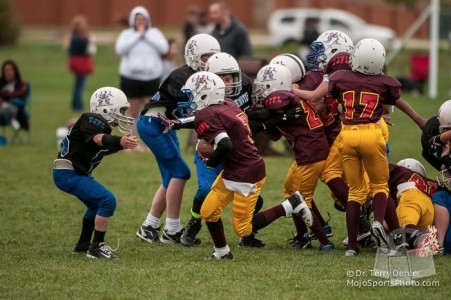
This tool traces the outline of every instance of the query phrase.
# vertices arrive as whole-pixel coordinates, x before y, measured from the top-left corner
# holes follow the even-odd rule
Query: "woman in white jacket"
[[[133,8],[129,16],[129,28],[122,31],[117,40],[115,46],[116,53],[121,56],[119,69],[120,79],[120,88],[126,95],[130,103],[130,115],[136,120],[143,107],[150,97],[158,91],[160,79],[163,73],[163,68],[162,55],[166,54],[169,48],[167,40],[160,30],[151,26],[151,20],[147,9],[142,6],[138,6]],[[133,125],[132,135],[137,135],[136,129],[136,125]],[[144,151],[144,146],[141,146],[140,151]]]

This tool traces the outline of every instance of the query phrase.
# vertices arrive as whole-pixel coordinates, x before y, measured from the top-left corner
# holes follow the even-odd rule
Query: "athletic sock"
[[[154,228],[158,228],[159,226],[160,218],[154,217],[150,212],[147,216],[147,217],[143,224],[145,226],[152,226]]]

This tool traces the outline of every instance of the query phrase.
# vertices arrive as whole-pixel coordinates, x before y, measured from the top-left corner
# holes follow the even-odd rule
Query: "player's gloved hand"
[[[265,130],[266,128],[263,121],[250,119],[249,118],[248,123],[250,127],[252,132],[259,132]]]
[[[169,119],[165,116],[158,113],[158,117],[161,121],[161,123],[165,126],[165,130],[164,128],[163,133],[167,133],[169,130],[173,129],[177,129],[177,125],[179,125],[182,123],[178,120],[171,120]]]
[[[204,161],[207,167],[207,168],[214,169],[220,164],[211,159],[205,159]]]
[[[441,153],[444,145],[441,141],[440,139],[440,135],[436,135],[430,139],[428,143],[429,146],[429,150],[431,154],[437,153],[437,152]]]
[[[296,119],[300,117],[302,112],[302,111],[301,107],[294,107],[296,108],[292,108],[288,109],[286,113],[282,115],[282,121],[288,121]]]

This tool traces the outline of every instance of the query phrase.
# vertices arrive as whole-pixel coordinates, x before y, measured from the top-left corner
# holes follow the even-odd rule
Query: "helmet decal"
[[[274,75],[275,71],[276,73],[275,67],[268,67],[263,70],[263,80],[261,81],[270,81],[275,80]]]
[[[189,100],[183,104],[185,107],[189,107],[191,111],[196,110],[200,110],[210,105],[215,104],[219,104],[224,102],[225,90],[225,85],[223,81],[219,76],[214,73],[209,72],[205,71],[201,71],[194,74],[189,77],[186,83],[182,89],[188,96]]]
[[[193,39],[193,40],[188,41],[187,48],[187,54],[190,55],[194,55],[195,53],[195,49],[199,48],[198,47],[197,42],[198,41]]]
[[[111,92],[112,91],[105,90],[101,90],[95,94],[95,98],[96,97],[98,101],[97,106],[107,106],[111,105],[110,97],[112,97],[113,96]]]

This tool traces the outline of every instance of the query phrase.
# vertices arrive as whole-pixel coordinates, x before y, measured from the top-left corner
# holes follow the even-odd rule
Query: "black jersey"
[[[171,72],[169,76],[162,82],[159,88],[158,92],[145,106],[141,114],[145,114],[149,108],[156,107],[166,107],[166,117],[169,119],[176,119],[182,117],[178,114],[177,109],[177,102],[184,102],[188,100],[184,94],[181,89],[185,84],[189,77],[196,72],[191,68],[185,65],[179,68],[178,68]]]
[[[250,102],[253,89],[253,85],[249,76],[242,72],[241,71],[242,87],[241,91],[239,95],[232,97],[228,97],[233,100],[238,107],[243,111],[246,112],[250,105]]]
[[[93,113],[83,113],[81,116],[69,131],[68,135],[61,143],[61,147],[57,157],[61,159],[66,159],[71,161],[75,171],[82,174],[90,174],[97,166],[101,161],[105,155],[114,153],[122,149],[121,146],[110,148],[97,145],[93,140],[94,136],[98,134],[111,134],[112,129],[106,120],[101,115]]]
[[[440,171],[441,169],[442,163],[440,158],[440,154],[431,153],[429,146],[429,140],[433,137],[440,134],[439,128],[440,124],[437,116],[433,116],[428,120],[422,130],[421,140],[422,150],[422,154],[423,158],[429,162],[436,170]]]

